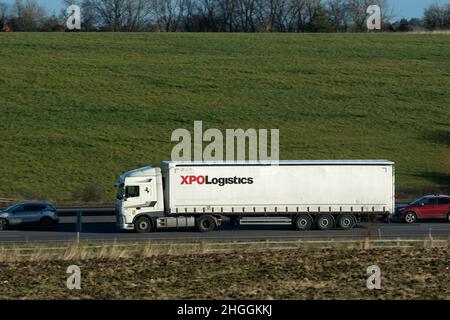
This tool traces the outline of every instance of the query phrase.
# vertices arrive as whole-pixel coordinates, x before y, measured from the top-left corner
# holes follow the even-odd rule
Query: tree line
[[[392,22],[393,14],[390,8],[389,0],[73,0],[62,0],[62,7],[66,8],[73,3],[81,7],[82,31],[98,31],[127,32],[149,31],[172,32],[178,31],[193,32],[361,32],[366,30],[367,7],[372,4],[378,4],[382,9],[383,31],[411,31],[421,29],[435,30],[450,29],[450,4],[441,5],[433,4],[426,9],[422,18]],[[0,27],[4,25],[4,31],[63,31],[68,17],[65,8],[58,13],[49,14],[36,0],[17,0],[11,5],[0,2]]]

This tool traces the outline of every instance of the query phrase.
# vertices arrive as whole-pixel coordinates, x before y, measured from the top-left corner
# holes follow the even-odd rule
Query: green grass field
[[[99,201],[112,204],[114,191],[113,184],[121,172],[145,165],[159,165],[161,160],[169,160],[173,144],[170,140],[172,130],[182,127],[193,131],[193,120],[203,120],[203,128],[280,128],[280,159],[388,159],[396,162],[397,189],[402,192],[417,192],[449,190],[450,180],[450,35],[372,34],[157,34],[17,33],[0,35],[0,126],[1,136],[0,197],[15,197],[49,199],[61,204],[79,202],[80,195],[94,189],[93,185],[99,185]]]

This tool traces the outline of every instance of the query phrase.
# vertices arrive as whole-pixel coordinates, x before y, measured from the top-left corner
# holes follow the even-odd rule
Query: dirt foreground
[[[450,299],[450,251],[444,247],[439,248],[375,249],[313,249],[301,248],[292,250],[284,249],[267,251],[212,253],[165,254],[151,257],[124,257],[66,260],[0,262],[0,299],[7,299],[348,299]],[[68,265],[77,264],[81,270],[81,290],[69,290],[65,284],[70,275],[66,273]],[[381,290],[371,290],[367,289],[367,268],[372,265],[378,265],[381,271]]]

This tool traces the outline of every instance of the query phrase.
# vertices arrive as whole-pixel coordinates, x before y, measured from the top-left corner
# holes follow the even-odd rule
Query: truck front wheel
[[[138,233],[147,233],[151,231],[152,230],[152,226],[151,221],[148,217],[144,217],[144,216],[136,219],[134,223],[134,230]]]
[[[208,232],[213,231],[216,226],[216,222],[214,218],[212,216],[206,215],[202,215],[204,216],[200,216],[197,220],[197,227],[200,232]]]

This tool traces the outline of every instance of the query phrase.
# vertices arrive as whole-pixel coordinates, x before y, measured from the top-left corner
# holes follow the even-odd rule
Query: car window
[[[450,204],[450,198],[439,198],[438,200],[438,204],[441,205],[446,205]]]
[[[417,199],[410,203],[410,205],[417,205],[423,202],[424,199],[427,199],[424,197],[420,197],[422,198]]]
[[[45,206],[41,205],[25,205],[25,211],[40,211],[46,208]]]
[[[20,205],[21,206],[18,206],[12,209],[11,211],[12,213],[16,213],[23,212],[24,210],[24,206]]]
[[[424,200],[423,198],[422,203],[427,206],[432,205],[436,205],[437,203],[437,199],[435,198],[427,198],[425,199]]]

